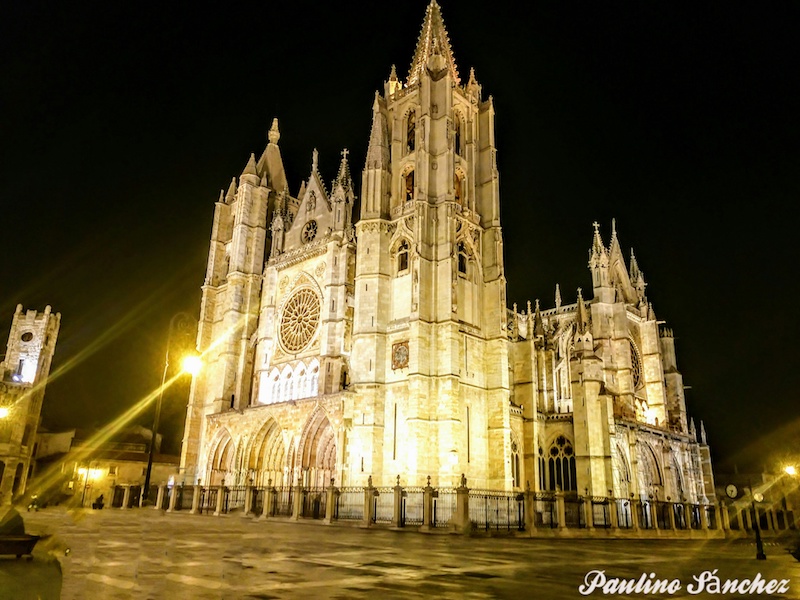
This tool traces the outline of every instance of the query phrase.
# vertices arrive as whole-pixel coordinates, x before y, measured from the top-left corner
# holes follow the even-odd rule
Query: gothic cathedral
[[[563,305],[557,288],[554,308],[507,309],[492,97],[485,98],[472,70],[465,82],[459,75],[437,1],[430,1],[410,69],[404,82],[393,71],[373,104],[372,126],[361,184],[359,214],[355,215],[356,193],[346,149],[335,180],[327,187],[319,174],[316,150],[308,177],[295,196],[290,193],[281,157],[277,119],[271,125],[268,145],[259,158],[252,154],[242,173],[216,203],[197,339],[207,367],[194,381],[188,407],[181,465],[188,480],[209,484],[325,487],[333,480],[336,486],[393,485],[399,476],[404,485],[457,486],[463,473],[472,488],[555,490],[622,497],[634,494],[695,502],[713,499],[713,478],[705,432],[687,419],[681,374],[677,370],[672,332],[657,322],[635,257],[625,262],[614,230],[606,247],[596,224],[590,257],[593,297]]]

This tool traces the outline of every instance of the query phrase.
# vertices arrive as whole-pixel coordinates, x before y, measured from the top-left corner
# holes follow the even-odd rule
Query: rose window
[[[304,349],[310,342],[318,326],[320,318],[320,302],[316,293],[312,289],[304,288],[294,293],[285,304],[280,324],[280,342],[289,353],[297,353]]]
[[[305,224],[301,235],[303,243],[309,243],[315,239],[317,232],[317,225],[316,221],[312,220]]]
[[[641,374],[641,361],[635,344],[631,341],[629,341],[630,347],[631,371],[634,388],[640,387],[642,383]]]

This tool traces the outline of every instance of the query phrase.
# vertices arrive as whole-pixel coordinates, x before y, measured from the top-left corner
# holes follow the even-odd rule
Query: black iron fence
[[[663,501],[652,498],[616,498],[581,496],[574,493],[548,492],[518,492],[462,488],[404,487],[328,487],[216,486],[209,487],[177,485],[153,489],[153,505],[163,510],[194,511],[204,514],[242,511],[254,516],[359,521],[366,525],[396,525],[402,527],[452,528],[459,531],[467,529],[490,532],[521,532],[529,528],[586,528],[590,526],[597,529],[689,531],[732,529],[750,529],[757,519],[761,529],[788,529],[796,526],[790,511],[759,510],[756,514],[749,507],[736,511],[735,507]],[[139,486],[116,486],[111,496],[111,506],[121,508],[126,501],[129,508],[139,506]]]
[[[525,510],[524,495],[519,493],[485,490],[469,490],[469,516],[474,528],[487,531],[492,530],[497,531],[504,530],[509,531],[514,530],[521,531],[525,530]]]

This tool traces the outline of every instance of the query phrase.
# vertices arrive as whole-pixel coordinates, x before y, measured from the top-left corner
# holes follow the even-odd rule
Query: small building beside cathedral
[[[437,2],[429,4],[409,72],[402,80],[394,69],[373,102],[371,130],[358,198],[347,151],[343,151],[336,179],[325,184],[314,152],[308,177],[293,195],[283,167],[278,120],[273,121],[265,151],[249,158],[244,169],[216,201],[207,270],[203,284],[197,344],[207,366],[194,381],[188,406],[181,462],[186,479],[208,485],[339,486],[394,485],[399,476],[404,485],[456,487],[465,476],[471,488],[496,490],[558,490],[594,496],[642,497],[699,503],[714,501],[714,484],[705,432],[688,417],[672,331],[657,318],[645,292],[645,280],[634,256],[624,257],[615,227],[606,244],[597,225],[587,231],[591,287],[573,292],[565,303],[557,289],[554,307],[542,308],[537,300],[523,309],[507,306],[493,99],[485,96],[473,70],[463,78],[457,67]]]
[[[49,304],[42,313],[35,310],[23,310],[22,305],[17,305],[12,322],[5,355],[0,367],[2,378],[0,382],[0,506],[7,505],[24,493],[33,468],[32,459],[45,391],[60,325],[61,313],[52,313]]]

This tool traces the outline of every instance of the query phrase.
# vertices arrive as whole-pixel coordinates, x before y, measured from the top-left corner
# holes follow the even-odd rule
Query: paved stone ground
[[[800,564],[778,545],[767,544],[768,561],[756,561],[752,541],[530,539],[507,537],[470,537],[324,525],[318,522],[255,521],[237,516],[213,517],[163,513],[149,509],[68,512],[58,507],[24,515],[28,533],[51,533],[55,536],[38,544],[34,561],[0,560],[0,598],[23,600],[30,598],[99,599],[215,599],[327,598],[334,599],[389,598],[581,598],[578,589],[589,570],[604,569],[608,577],[635,578],[653,572],[658,579],[680,579],[682,589],[673,595],[632,594],[629,598],[662,597],[678,598],[719,597],[704,594],[691,596],[686,590],[694,575],[716,568],[722,580],[752,578],[759,572],[766,579],[789,579],[789,592],[771,598],[800,598]],[[60,558],[63,582],[60,578],[56,556]],[[591,597],[607,597],[598,589]]]

